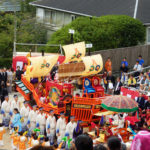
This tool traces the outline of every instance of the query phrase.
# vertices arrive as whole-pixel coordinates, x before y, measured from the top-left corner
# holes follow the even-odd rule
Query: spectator
[[[79,135],[76,139],[75,142],[76,150],[93,150],[93,141],[92,140],[88,135],[82,134],[83,135]]]
[[[114,136],[113,136],[109,138],[107,142],[107,143],[109,150],[121,150],[121,142],[119,138]]]
[[[136,60],[140,62],[139,63],[142,67],[144,63],[144,60],[143,60],[141,55],[139,55],[138,59]]]
[[[128,67],[124,65],[126,64],[123,63],[120,68],[120,71],[123,73],[127,73],[128,71]]]
[[[147,74],[148,74],[148,75],[150,79],[150,69]]]
[[[93,150],[107,150],[107,149],[103,144],[99,144],[93,148],[95,149]]]
[[[115,84],[115,77],[113,76],[111,71],[109,71],[107,76],[106,79],[107,82],[106,87],[106,92],[107,90],[110,82],[111,83],[112,83],[114,88]]]
[[[134,77],[132,76],[134,75],[130,75],[130,78],[128,80],[128,86],[131,87],[136,87],[136,81]]]
[[[121,79],[121,83],[124,85],[128,85],[128,74],[126,73],[122,73]]]
[[[150,137],[150,132],[146,131],[142,131],[138,132],[137,136],[136,134],[134,140],[132,141],[131,150],[149,150],[150,148],[150,139],[149,141]]]
[[[5,67],[2,71],[2,80],[4,84],[5,87],[7,87],[7,74],[6,69]]]
[[[137,80],[137,84],[140,85],[142,80],[143,80],[144,73],[142,72],[141,72]]]
[[[15,83],[16,77],[16,73],[12,67],[12,90],[15,91]]]
[[[16,80],[21,80],[21,76],[22,72],[20,69],[20,66],[17,66],[16,75]]]
[[[141,108],[143,110],[145,106],[145,102],[146,102],[144,97],[143,96],[141,92],[140,91],[139,96],[136,101],[137,101],[139,108]]]
[[[136,61],[136,65],[135,63],[133,70],[136,71],[134,75],[135,77],[139,76],[140,73],[142,69],[142,67],[139,63],[139,61]]]
[[[145,104],[145,109],[150,109],[150,93],[148,93],[148,99],[146,103]]]
[[[121,67],[123,63],[124,64],[126,68],[127,66],[128,68],[128,63],[126,59],[126,57],[124,57],[122,62],[121,63]]]
[[[12,91],[12,86],[13,74],[11,68],[7,71],[8,80],[7,78],[7,87],[8,93],[11,93]]]
[[[110,59],[110,57],[108,57],[107,61],[105,63],[105,69],[107,72],[112,71],[112,63]]]
[[[7,89],[4,84],[4,82],[1,86],[2,90],[1,88],[1,92],[0,94],[1,104],[4,100],[6,95],[7,97],[8,93]]]
[[[149,81],[146,76],[143,76],[143,80],[142,78],[140,85],[140,90],[145,90],[146,86],[147,87],[149,83]]]
[[[115,96],[116,95],[120,95],[120,92],[122,84],[120,80],[120,77],[117,78],[117,83],[115,84],[114,91]]]

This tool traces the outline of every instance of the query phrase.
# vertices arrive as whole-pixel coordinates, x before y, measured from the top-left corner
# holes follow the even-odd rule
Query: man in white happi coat
[[[73,139],[73,132],[77,125],[77,124],[74,119],[76,118],[73,116],[70,117],[70,122],[68,123],[66,127],[65,136],[66,136],[70,139]]]
[[[14,99],[11,103],[11,112],[13,113],[14,108],[17,108],[20,112],[20,103],[18,99],[18,95],[15,94],[14,97]]]
[[[36,122],[36,127],[40,129],[40,134],[43,135],[44,135],[45,128],[46,124],[46,116],[44,112],[43,113],[43,108],[39,108],[39,114],[37,115]]]
[[[47,119],[46,122],[46,129],[47,137],[49,137],[50,144],[53,145],[54,143],[54,138],[56,130],[56,119],[54,115],[54,111],[52,110],[51,109],[50,114]]]
[[[34,105],[33,107],[33,111],[32,109],[29,113],[27,124],[29,128],[29,133],[31,136],[32,130],[36,128],[36,120],[38,113],[36,109],[37,109],[37,105]]]
[[[20,114],[22,118],[22,130],[23,132],[27,130],[27,124],[29,113],[30,110],[28,106],[28,102],[26,101],[24,101],[24,106],[21,108],[20,113]]]
[[[3,123],[5,126],[5,127],[9,127],[10,115],[9,116],[10,108],[9,96],[5,96],[5,100],[2,102],[1,111]]]
[[[65,136],[66,124],[65,116],[63,112],[61,113],[60,114],[60,118],[57,120],[56,129],[57,143],[59,144],[64,136]]]

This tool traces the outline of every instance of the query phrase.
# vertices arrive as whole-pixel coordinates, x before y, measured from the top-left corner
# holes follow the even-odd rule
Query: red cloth
[[[131,125],[135,125],[136,124],[134,123],[139,121],[137,117],[138,116],[128,116],[124,118],[126,119],[125,120],[129,121]]]

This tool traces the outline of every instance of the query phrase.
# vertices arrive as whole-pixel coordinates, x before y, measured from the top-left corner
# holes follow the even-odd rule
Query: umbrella
[[[116,96],[109,96],[102,100],[102,102],[101,106],[105,109],[116,112],[133,112],[137,110],[138,109],[138,105],[137,102],[136,102],[132,99],[128,97],[119,95],[114,95]]]

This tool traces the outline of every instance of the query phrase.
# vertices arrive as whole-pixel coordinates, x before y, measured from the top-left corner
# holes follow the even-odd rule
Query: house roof
[[[5,0],[4,2],[4,0],[0,0],[0,11],[12,12],[13,11],[20,11],[20,2],[21,1],[17,0],[15,2],[14,4],[13,2],[9,0]]]
[[[137,16],[135,17],[139,19],[144,23],[150,23],[150,0],[39,0],[29,4],[39,7],[61,11],[79,15],[86,16],[98,16],[115,14],[120,15],[127,15],[132,17]],[[137,13],[136,10],[136,5],[137,7]],[[136,12],[136,16],[135,14]]]
[[[138,9],[137,14],[137,18],[141,20],[144,24],[150,24],[150,0],[139,0]]]

